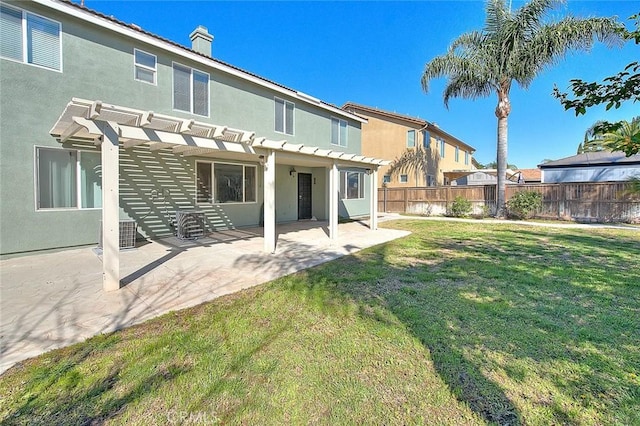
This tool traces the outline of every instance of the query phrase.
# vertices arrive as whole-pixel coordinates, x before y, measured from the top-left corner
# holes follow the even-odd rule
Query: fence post
[[[383,193],[384,199],[383,197],[384,203],[384,212],[387,213],[387,186],[388,185],[384,184]]]
[[[404,213],[407,213],[408,211],[408,188],[404,188],[403,195],[404,193]]]

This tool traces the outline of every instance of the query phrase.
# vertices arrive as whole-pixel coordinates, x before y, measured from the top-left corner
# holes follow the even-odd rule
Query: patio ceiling
[[[147,145],[151,151],[170,149],[176,154],[184,156],[223,157],[228,158],[249,156],[256,160],[267,151],[275,151],[284,154],[277,157],[277,163],[300,164],[325,164],[337,161],[346,165],[370,168],[389,164],[389,161],[310,146],[289,143],[285,140],[275,141],[256,136],[254,131],[232,128],[222,125],[211,124],[125,107],[112,105],[96,101],[73,98],[68,104],[49,133],[63,143],[70,140],[91,141],[98,145],[101,143],[103,133],[96,122],[108,122],[118,124],[119,141],[124,149],[142,145]]]

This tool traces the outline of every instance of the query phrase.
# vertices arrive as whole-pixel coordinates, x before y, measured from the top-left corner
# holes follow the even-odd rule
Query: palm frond
[[[389,167],[388,172],[391,176],[396,176],[399,174],[419,173],[422,177],[426,175],[429,169],[430,151],[426,150],[418,145],[415,149],[408,149],[399,157],[393,160]]]

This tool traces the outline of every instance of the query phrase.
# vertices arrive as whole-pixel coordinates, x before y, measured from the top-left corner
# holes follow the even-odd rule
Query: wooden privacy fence
[[[518,191],[534,191],[542,194],[543,201],[541,209],[534,216],[538,218],[601,222],[640,222],[640,195],[628,193],[629,184],[624,182],[596,182],[592,183],[536,184],[507,185],[506,196],[507,201]],[[380,188],[378,193],[379,211],[428,215],[447,215],[456,197],[461,197],[471,202],[474,215],[487,215],[495,212],[496,185],[485,185],[483,186],[452,186],[396,188]]]

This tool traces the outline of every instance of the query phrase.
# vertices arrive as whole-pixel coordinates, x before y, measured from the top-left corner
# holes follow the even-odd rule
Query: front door
[[[312,205],[311,201],[312,197],[312,187],[311,183],[312,175],[307,173],[298,173],[298,219],[312,219]]]

